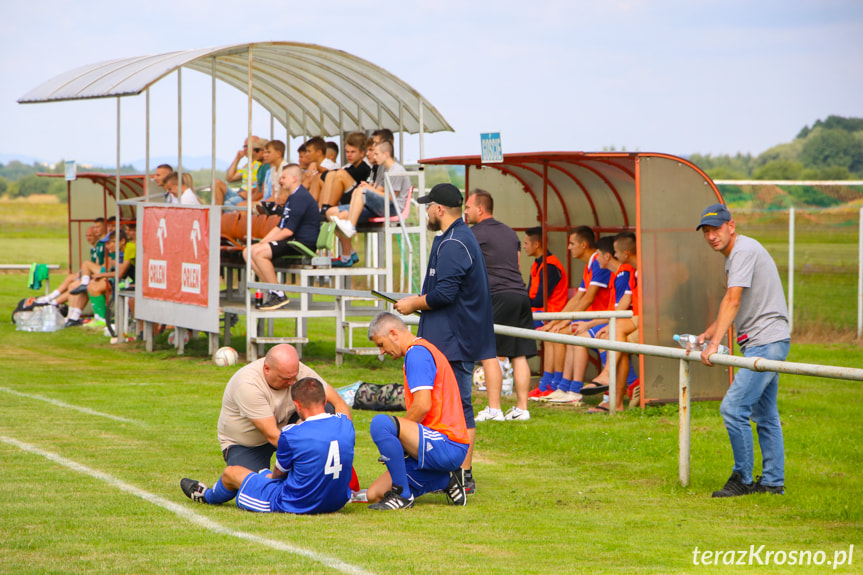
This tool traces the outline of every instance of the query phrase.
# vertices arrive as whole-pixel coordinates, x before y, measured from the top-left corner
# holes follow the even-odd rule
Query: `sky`
[[[595,151],[609,148],[670,153],[675,155],[758,153],[794,138],[801,128],[829,115],[863,117],[863,3],[858,0],[603,0],[466,1],[454,0],[351,2],[263,2],[255,12],[252,3],[190,0],[132,2],[32,0],[3,3],[0,25],[0,162],[15,157],[51,162],[62,159],[107,166],[116,162],[116,99],[21,105],[16,100],[49,79],[78,67],[110,59],[251,42],[286,41],[313,43],[346,51],[379,65],[417,89],[448,121],[456,132],[426,135],[425,157],[479,154],[481,132],[500,131],[504,153],[561,150]],[[183,156],[210,157],[210,80],[190,71],[183,75]],[[177,93],[175,76],[169,76],[151,88],[151,157],[177,157]],[[246,100],[242,93],[224,86],[217,89],[218,111],[217,159],[231,161],[245,134]],[[144,96],[121,99],[121,163],[130,163],[145,158]],[[253,120],[255,134],[269,135],[269,117],[259,108]],[[405,162],[418,159],[418,138],[407,138]]]

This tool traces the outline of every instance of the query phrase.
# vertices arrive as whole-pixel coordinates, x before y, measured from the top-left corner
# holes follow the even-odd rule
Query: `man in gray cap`
[[[737,341],[745,357],[758,357],[783,361],[788,356],[790,344],[787,307],[777,267],[768,252],[755,240],[737,233],[735,223],[725,205],[715,204],[704,209],[698,228],[711,248],[726,257],[725,265],[727,290],[721,302],[718,317],[698,338],[700,343],[709,342],[701,355],[704,365],[712,366],[709,357],[716,352],[721,341],[733,323],[737,333]],[[739,368],[720,408],[733,450],[734,464],[732,475],[722,489],[713,493],[713,497],[728,497],[759,493],[784,494],[784,442],[777,405],[778,373],[768,371],[760,372]],[[754,452],[750,419],[756,423],[762,457],[763,477],[753,478]]]
[[[421,295],[408,296],[398,301],[394,308],[405,316],[421,309],[422,313],[417,334],[436,346],[450,362],[459,387],[470,444],[467,456],[463,465],[465,491],[470,494],[477,490],[471,469],[472,455],[475,436],[475,422],[471,399],[473,366],[475,362],[496,357],[493,314],[487,271],[483,255],[476,238],[462,218],[463,197],[459,189],[452,184],[442,183],[434,186],[428,194],[419,198],[418,203],[427,207],[429,230],[443,232],[435,238],[430,250],[427,270]],[[490,361],[490,368],[497,367],[499,379],[499,363]]]

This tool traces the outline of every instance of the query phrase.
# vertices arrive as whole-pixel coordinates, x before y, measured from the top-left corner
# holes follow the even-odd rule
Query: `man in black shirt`
[[[534,329],[530,300],[519,268],[520,241],[515,232],[508,226],[493,218],[493,199],[490,193],[477,188],[469,195],[464,212],[466,222],[473,226],[472,230],[481,248],[487,267],[495,324]],[[517,404],[504,415],[501,409],[501,375],[494,359],[482,362],[486,373],[489,406],[477,414],[476,421],[528,420],[530,416],[527,409],[530,374],[527,358],[537,354],[536,343],[532,340],[503,335],[495,335],[497,356],[511,358]]]

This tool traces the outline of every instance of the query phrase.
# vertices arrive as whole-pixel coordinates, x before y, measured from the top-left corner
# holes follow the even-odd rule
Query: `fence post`
[[[609,414],[613,416],[616,412],[616,381],[617,377],[616,362],[616,352],[613,350],[607,350],[607,355],[606,359],[609,369],[609,388],[608,392],[609,400]],[[609,322],[609,341],[616,341],[616,318],[612,317]]]
[[[858,278],[857,301],[858,314],[857,317],[857,339],[863,338],[863,207],[861,207],[859,217],[858,248]]]
[[[788,318],[789,332],[793,334],[794,300],[794,263],[795,241],[795,208],[792,206],[789,211],[789,243],[788,266]]]
[[[681,358],[679,373],[679,480],[681,485],[685,487],[689,485],[690,472],[690,370],[688,361]]]

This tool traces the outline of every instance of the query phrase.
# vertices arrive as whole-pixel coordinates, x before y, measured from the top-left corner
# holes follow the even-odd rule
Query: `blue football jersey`
[[[347,503],[351,495],[349,484],[351,480],[355,440],[355,433],[352,421],[343,415],[325,413],[308,419],[300,423],[284,427],[280,434],[276,456],[276,466],[282,471],[287,472],[287,476],[271,502],[274,511],[302,514],[325,513],[337,511]]]

